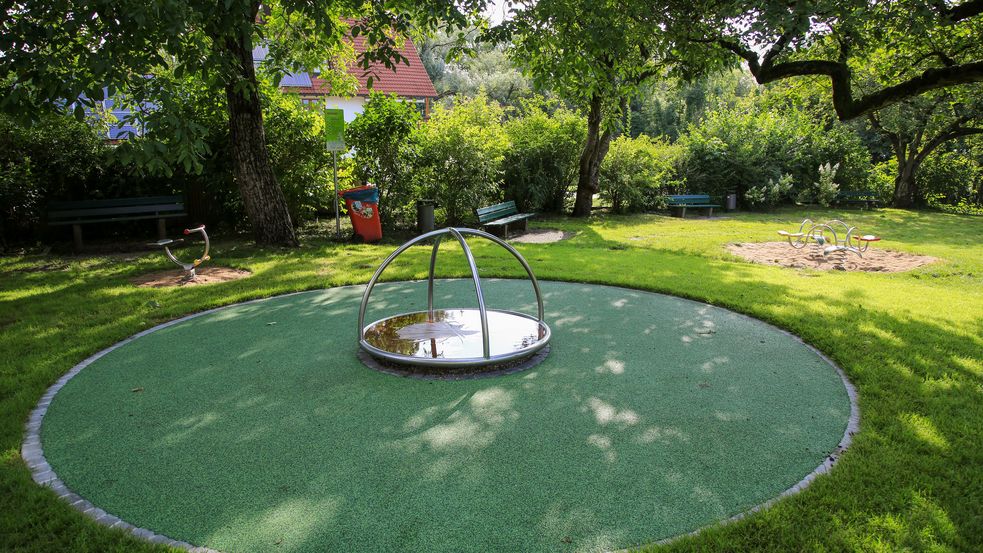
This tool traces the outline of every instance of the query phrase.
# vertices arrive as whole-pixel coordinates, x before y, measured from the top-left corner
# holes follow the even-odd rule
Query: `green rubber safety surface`
[[[545,362],[527,371],[499,377],[454,381],[418,380],[375,372],[357,361],[356,322],[362,287],[334,288],[232,306],[173,324],[126,343],[87,366],[56,395],[43,422],[42,441],[47,460],[69,488],[126,522],[184,541],[225,551],[591,551],[624,548],[684,533],[754,507],[782,493],[818,467],[842,439],[852,409],[847,390],[834,368],[804,344],[775,328],[725,310],[664,295],[593,285],[541,282],[553,347]],[[366,321],[426,307],[426,284],[417,282],[379,284]],[[483,282],[488,306],[535,313],[529,281],[492,280]],[[470,280],[438,281],[436,307],[472,307],[476,301]]]

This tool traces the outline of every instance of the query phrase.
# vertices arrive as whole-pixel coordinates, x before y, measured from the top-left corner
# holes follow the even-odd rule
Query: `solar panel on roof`
[[[279,84],[282,87],[312,87],[312,81],[308,73],[298,73],[296,74],[288,74],[283,77]]]
[[[268,48],[264,45],[258,45],[253,48],[252,56],[254,63],[258,64],[267,58],[268,52]]]
[[[109,128],[108,135],[110,139],[115,140],[127,139],[139,136],[141,135],[139,129],[131,125],[123,125],[121,126],[113,126]]]

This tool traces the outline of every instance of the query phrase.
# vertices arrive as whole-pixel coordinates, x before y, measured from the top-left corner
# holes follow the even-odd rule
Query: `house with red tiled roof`
[[[286,75],[279,84],[281,91],[298,94],[305,105],[344,110],[346,122],[350,122],[360,113],[371,91],[394,94],[404,99],[415,103],[424,117],[429,116],[432,102],[438,95],[428,74],[411,40],[407,38],[398,52],[408,60],[408,64],[398,63],[394,71],[379,63],[372,64],[367,71],[354,67],[350,70],[359,82],[355,97],[343,97],[332,93],[330,86],[319,78],[317,74],[301,73]],[[353,45],[356,55],[363,53],[367,48],[364,35],[353,38]],[[265,48],[259,47],[254,50],[254,60],[261,61],[265,56]],[[372,88],[368,86],[369,77],[372,77]]]
[[[354,67],[349,70],[359,83],[355,97],[343,97],[332,93],[330,86],[315,74],[303,73],[287,74],[281,80],[279,87],[284,93],[298,93],[302,102],[313,109],[332,108],[344,110],[346,122],[350,122],[364,110],[364,105],[371,91],[395,94],[406,101],[415,102],[424,118],[429,116],[432,104],[438,95],[414,45],[410,39],[406,39],[399,51],[408,61],[408,65],[400,62],[393,71],[380,63],[372,63],[367,71]],[[107,139],[113,143],[143,134],[141,128],[132,122],[125,122],[131,114],[129,107],[115,105],[115,100],[109,97],[107,89],[101,106],[106,112],[110,112],[123,123],[109,126]],[[359,36],[352,41],[356,55],[363,53],[367,48],[364,36]],[[267,55],[267,47],[258,46],[253,49],[254,63],[259,64]],[[372,77],[372,89],[368,85],[368,78]]]

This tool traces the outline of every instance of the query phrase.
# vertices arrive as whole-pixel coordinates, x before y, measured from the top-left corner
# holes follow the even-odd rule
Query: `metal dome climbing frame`
[[[541,291],[537,280],[530,266],[518,251],[502,239],[483,231],[473,229],[448,227],[423,234],[405,243],[388,256],[377,269],[366,286],[359,309],[358,320],[359,345],[372,356],[386,361],[403,365],[428,366],[470,367],[507,363],[529,357],[548,344],[551,332],[544,320],[544,309]],[[434,284],[437,256],[443,237],[448,234],[454,237],[461,246],[467,261],[476,293],[478,317],[480,321],[481,356],[453,357],[436,356],[436,339],[428,357],[413,355],[385,349],[377,343],[373,344],[367,336],[372,330],[387,322],[404,317],[408,323],[422,318],[416,325],[437,325],[438,313],[445,313],[452,310],[434,310]],[[400,255],[412,246],[431,239],[434,240],[431,252],[427,284],[427,311],[405,314],[386,318],[366,326],[365,317],[370,297],[380,277],[388,266]],[[489,240],[504,248],[522,265],[530,280],[536,297],[537,313],[535,318],[528,314],[487,308],[475,259],[464,236],[475,236]],[[529,336],[531,342],[523,340],[521,346],[505,351],[494,351],[493,337],[502,330],[504,319],[513,323],[523,320],[526,327],[532,320],[536,329],[535,336]],[[489,312],[494,316],[498,326],[489,323]],[[455,308],[461,312],[474,311],[470,309]]]

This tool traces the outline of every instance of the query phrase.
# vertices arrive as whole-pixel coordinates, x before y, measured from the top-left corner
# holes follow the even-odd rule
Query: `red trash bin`
[[[337,193],[344,199],[355,233],[365,242],[373,242],[381,240],[382,236],[381,221],[379,214],[379,193],[377,187],[369,185],[340,191]]]

